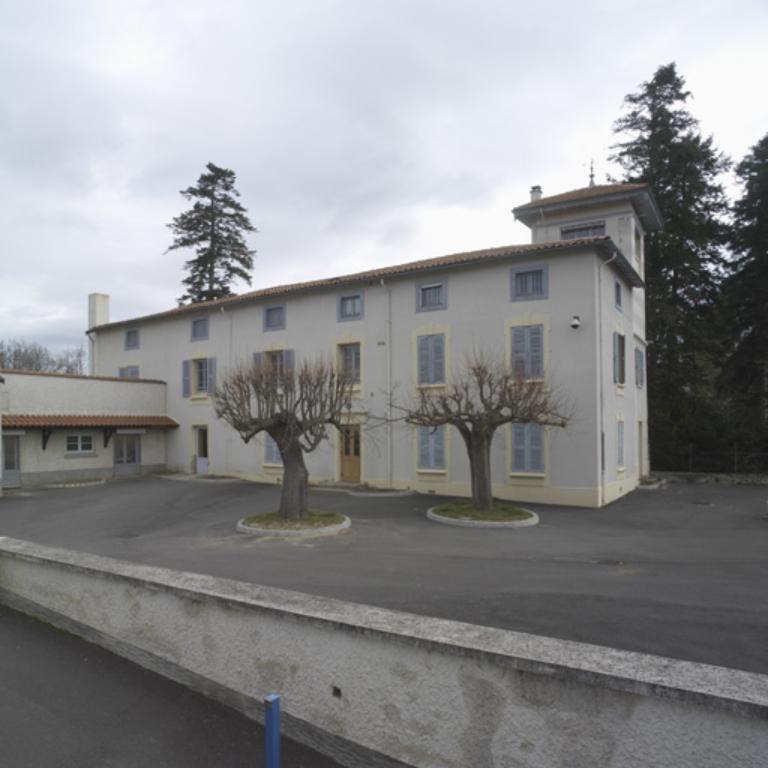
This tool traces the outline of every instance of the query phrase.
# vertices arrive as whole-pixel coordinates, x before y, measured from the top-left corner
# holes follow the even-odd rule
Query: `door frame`
[[[192,426],[193,434],[193,457],[192,461],[193,469],[193,473],[199,475],[208,475],[210,464],[210,431],[207,424],[200,424]],[[199,455],[201,433],[205,433],[205,456]]]
[[[141,474],[142,457],[141,454],[141,435],[130,433],[118,433],[113,436],[113,471],[115,476],[132,476]],[[135,441],[135,462],[122,461],[118,462],[118,446],[122,446],[122,458],[125,458],[127,453],[127,439],[131,439]],[[121,472],[118,467],[124,468]]]
[[[350,422],[341,426],[338,433],[339,437],[339,444],[337,453],[339,465],[338,477],[340,482],[349,482],[358,483],[362,482],[363,472],[363,441],[362,424],[358,422]],[[357,479],[345,479],[343,475],[344,473],[344,457],[345,433],[348,429],[358,434],[359,447]]]

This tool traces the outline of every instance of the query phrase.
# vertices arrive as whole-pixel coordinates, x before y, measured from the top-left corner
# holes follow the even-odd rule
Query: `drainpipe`
[[[602,287],[602,268],[616,259],[619,251],[614,251],[613,255],[605,261],[601,261],[598,267],[598,319],[599,347],[598,352],[599,366],[598,377],[599,399],[599,424],[600,428],[599,445],[600,478],[598,506],[603,506],[604,498],[605,474],[605,431],[604,416],[605,404],[603,376],[604,371],[603,350],[603,337],[602,308],[603,304]]]
[[[385,289],[387,294],[386,309],[386,360],[387,402],[387,479],[389,488],[393,488],[393,435],[392,412],[393,408],[392,401],[392,328],[391,305],[391,288],[385,282],[384,278],[380,278],[380,286]]]

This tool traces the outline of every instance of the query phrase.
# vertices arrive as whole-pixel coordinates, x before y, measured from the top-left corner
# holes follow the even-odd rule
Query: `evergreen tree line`
[[[664,217],[664,228],[645,237],[650,462],[654,469],[713,471],[768,471],[768,133],[736,164],[717,149],[711,136],[704,136],[687,106],[690,95],[674,63],[659,67],[651,79],[625,98],[625,111],[613,127],[620,139],[610,156],[623,170],[621,181],[649,183]],[[739,185],[738,199],[730,203],[723,187],[725,174],[733,169]]]

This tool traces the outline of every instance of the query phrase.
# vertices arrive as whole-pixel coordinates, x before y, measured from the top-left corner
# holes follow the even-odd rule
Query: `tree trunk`
[[[492,502],[492,492],[490,458],[490,451],[491,437],[473,430],[465,439],[470,461],[472,497],[473,508],[480,510],[490,509]]]
[[[280,513],[283,519],[300,519],[308,516],[308,472],[305,465],[303,452],[299,444],[296,443],[281,451],[284,469],[283,479],[281,492]]]

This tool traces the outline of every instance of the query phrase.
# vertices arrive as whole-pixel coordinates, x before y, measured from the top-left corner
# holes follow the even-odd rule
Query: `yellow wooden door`
[[[361,451],[360,448],[360,427],[355,425],[350,425],[342,428],[340,435],[340,466],[341,464],[340,477],[343,482],[360,482],[361,473],[360,460]]]

